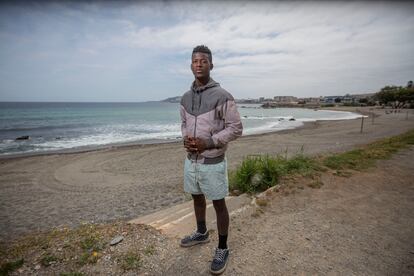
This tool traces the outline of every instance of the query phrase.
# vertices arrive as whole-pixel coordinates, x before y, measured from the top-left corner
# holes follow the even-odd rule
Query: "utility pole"
[[[361,126],[360,133],[364,132],[363,131],[364,120],[364,116],[362,116],[361,119],[362,119],[361,122]]]

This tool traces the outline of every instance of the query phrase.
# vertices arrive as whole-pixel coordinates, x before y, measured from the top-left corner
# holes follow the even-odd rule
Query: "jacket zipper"
[[[192,137],[196,138],[196,134],[197,120],[197,116],[195,116],[194,132],[194,136]],[[198,153],[196,153],[196,158],[194,166],[195,166],[195,170],[197,170],[197,169]],[[194,179],[196,185],[197,183],[197,171],[196,171],[194,175]],[[193,100],[193,104],[194,106],[194,102]],[[194,107],[193,108],[194,110]]]
[[[202,96],[202,92],[197,93],[199,94],[199,97],[198,110],[198,112],[201,106]],[[194,133],[194,138],[196,138],[196,134],[197,120],[197,116],[195,116],[195,120]],[[196,153],[196,164],[198,160],[198,153]],[[194,105],[194,100],[193,103]]]

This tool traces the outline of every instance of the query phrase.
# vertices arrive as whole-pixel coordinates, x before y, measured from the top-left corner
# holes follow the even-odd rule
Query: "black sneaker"
[[[223,273],[226,268],[229,256],[229,249],[224,249],[216,248],[215,255],[211,264],[210,271],[213,274],[219,274]]]
[[[209,241],[209,236],[208,229],[204,234],[197,232],[197,231],[188,236],[184,237],[181,241],[180,245],[183,247],[189,247],[197,244],[210,242]]]

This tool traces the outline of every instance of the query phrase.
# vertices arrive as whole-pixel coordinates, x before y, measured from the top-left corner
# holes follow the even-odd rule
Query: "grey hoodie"
[[[180,112],[181,118],[181,130],[183,136],[203,138],[207,143],[207,149],[200,154],[188,154],[189,158],[199,163],[210,164],[218,163],[222,161],[229,142],[241,136],[243,128],[234,98],[216,82],[210,78],[209,82],[204,86],[200,87],[196,87],[194,81],[190,90],[185,93],[181,100]]]

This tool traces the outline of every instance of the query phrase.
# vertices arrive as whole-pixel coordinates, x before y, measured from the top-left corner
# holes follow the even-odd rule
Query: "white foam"
[[[43,139],[35,139],[27,141],[16,141],[9,139],[1,140],[0,149],[5,152],[0,155],[46,151],[76,148],[87,146],[99,146],[111,144],[122,143],[139,142],[144,140],[167,139],[175,139],[181,136],[180,124],[178,122],[170,123],[159,123],[140,122],[136,124],[111,125],[101,126],[94,128],[94,134],[89,134],[74,138],[62,137],[61,139],[45,141]],[[304,122],[310,122],[318,120],[346,120],[367,117],[356,113],[326,110],[319,110],[312,112],[311,117],[304,117],[300,118],[299,113],[307,113],[300,110],[295,110],[289,113],[294,114],[298,113],[297,118],[293,115],[278,116],[270,114],[264,115],[262,109],[252,116],[248,115],[242,116],[245,126],[243,135],[247,135],[271,132],[281,130],[296,128],[302,126]],[[289,120],[293,118],[297,119],[294,122]],[[267,114],[273,110],[266,110]],[[245,125],[253,125],[248,127]],[[31,148],[24,148],[26,146]]]
[[[111,144],[115,143],[136,142],[143,140],[158,139],[163,139],[174,138],[181,135],[180,130],[175,132],[162,132],[146,133],[138,134],[111,132],[102,134],[90,135],[79,137],[75,139],[63,139],[36,144],[35,146],[46,149],[64,149],[80,147],[85,146],[97,146]]]
[[[294,117],[292,116],[251,116],[245,115],[247,116],[242,116],[242,120],[266,120],[271,119],[284,120],[288,120]]]

